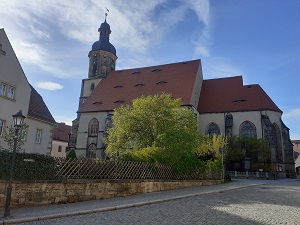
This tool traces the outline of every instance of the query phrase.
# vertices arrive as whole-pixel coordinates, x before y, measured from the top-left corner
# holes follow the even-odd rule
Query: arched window
[[[212,122],[212,123],[209,124],[207,128],[207,132],[206,133],[210,135],[214,135],[215,134],[216,136],[220,135],[220,130],[218,125]]]
[[[105,122],[105,131],[108,131],[108,129],[112,128],[113,124],[112,126],[112,118],[113,114],[108,114],[106,119]]]
[[[97,119],[95,118],[94,118],[90,121],[88,131],[88,136],[98,136],[99,127],[99,123]]]
[[[252,138],[257,136],[256,129],[255,125],[252,122],[248,121],[244,121],[240,126],[239,133],[240,137],[245,137]]]
[[[96,144],[93,143],[89,145],[87,150],[86,157],[89,158],[96,158],[96,147],[97,149]]]

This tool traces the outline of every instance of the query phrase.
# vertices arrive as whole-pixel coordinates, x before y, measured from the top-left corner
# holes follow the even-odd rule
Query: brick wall
[[[111,198],[119,196],[126,196],[174,189],[186,187],[212,185],[219,184],[223,181],[218,180],[210,181],[206,180],[202,181],[167,181],[145,180],[69,180],[65,181],[38,181],[30,182],[15,181],[13,185],[11,205],[13,207],[27,206],[74,202],[107,198]],[[4,209],[7,183],[4,181],[0,181],[0,207]]]

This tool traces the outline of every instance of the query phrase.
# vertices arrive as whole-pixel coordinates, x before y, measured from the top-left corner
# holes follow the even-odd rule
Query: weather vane
[[[105,14],[105,21],[107,17],[109,11],[108,8],[105,7],[105,8],[107,12]]]

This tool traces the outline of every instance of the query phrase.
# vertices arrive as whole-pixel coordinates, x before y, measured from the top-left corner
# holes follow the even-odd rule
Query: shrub
[[[13,179],[20,180],[51,180],[56,179],[56,163],[54,157],[39,154],[25,153],[16,153],[16,159],[14,167]],[[12,157],[12,153],[6,150],[0,150],[0,161],[2,162],[0,165],[0,179],[8,179],[9,177],[11,163]]]

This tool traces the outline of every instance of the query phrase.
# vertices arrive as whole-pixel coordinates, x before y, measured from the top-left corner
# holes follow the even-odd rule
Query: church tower
[[[98,30],[99,34],[99,40],[93,43],[92,48],[88,55],[89,59],[89,63],[88,78],[82,80],[82,84],[80,97],[79,104],[79,108],[89,96],[93,91],[94,89],[102,79],[107,77],[108,73],[115,70],[116,60],[117,60],[116,51],[115,47],[110,43],[109,38],[111,32],[110,27],[106,20],[106,14],[105,20],[100,26]]]
[[[88,76],[90,79],[93,78],[105,78],[109,72],[115,70],[115,65],[117,57],[116,54],[116,50],[114,46],[109,42],[109,36],[111,32],[110,27],[110,26],[106,21],[106,17],[105,20],[101,25],[98,31],[100,33],[99,38],[99,40],[95,42],[92,46],[92,50],[90,51],[88,56],[89,58],[89,71]]]
[[[110,43],[109,38],[111,33],[110,26],[106,20],[107,14],[105,14],[105,20],[100,26],[98,30],[99,34],[99,40],[93,43],[92,48],[88,55],[89,61],[88,78],[82,80],[81,91],[79,99],[79,104],[78,108],[80,108],[85,101],[90,95],[94,90],[101,80],[106,78],[110,72],[115,70],[115,66],[117,58],[116,54],[116,50],[114,46]],[[72,129],[70,138],[69,142],[70,148],[75,148],[77,141],[77,134],[79,126],[80,114],[77,114],[77,118],[72,122]]]

